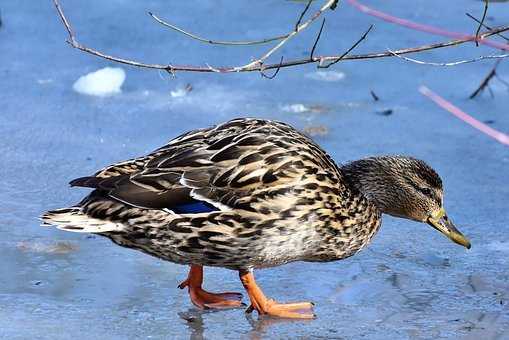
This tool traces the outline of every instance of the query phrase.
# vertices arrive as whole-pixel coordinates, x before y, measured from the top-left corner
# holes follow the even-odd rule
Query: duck
[[[380,228],[382,215],[386,214],[428,224],[459,245],[470,248],[470,242],[455,226],[444,210],[444,196],[442,180],[435,170],[423,161],[409,156],[391,155],[375,156],[349,162],[340,166],[312,139],[284,122],[252,118],[237,118],[218,125],[184,133],[149,154],[107,166],[92,175],[75,179],[70,182],[71,187],[83,187],[93,189],[81,202],[70,207],[48,211],[41,216],[44,225],[71,232],[99,234],[120,246],[130,248],[173,263],[190,266],[188,276],[178,287],[187,289],[192,303],[200,309],[242,308],[242,294],[234,292],[212,293],[203,289],[204,266],[220,267],[236,271],[250,301],[247,312],[256,311],[261,316],[297,319],[311,319],[315,317],[312,302],[281,303],[266,296],[254,278],[254,270],[283,265],[294,261],[327,262],[348,258],[367,246]]]

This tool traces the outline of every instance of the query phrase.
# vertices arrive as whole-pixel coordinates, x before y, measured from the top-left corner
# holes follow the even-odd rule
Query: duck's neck
[[[342,172],[350,186],[359,191],[383,213],[397,215],[394,210],[394,202],[398,195],[392,175],[385,165],[375,157],[358,160],[347,164],[341,167]]]

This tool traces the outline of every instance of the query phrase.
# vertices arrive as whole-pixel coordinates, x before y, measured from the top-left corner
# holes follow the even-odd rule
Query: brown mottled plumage
[[[197,266],[217,266],[247,272],[255,268],[270,267],[293,261],[333,261],[351,256],[367,245],[380,226],[382,212],[425,222],[432,217],[437,221],[448,216],[438,213],[442,208],[442,183],[436,172],[423,162],[409,157],[393,156],[375,157],[356,161],[339,168],[323,150],[311,140],[285,123],[243,117],[211,128],[192,131],[178,137],[146,156],[111,165],[91,176],[73,180],[70,185],[95,188],[93,192],[74,207],[47,212],[41,219],[64,230],[97,233],[107,237],[119,245],[140,250],[146,253],[172,262]],[[175,213],[177,206],[203,201],[216,210],[196,213]],[[243,282],[250,295],[253,307],[261,313],[292,317],[282,312],[270,312],[269,307],[257,306],[256,299],[261,301],[259,295],[250,293],[251,281],[243,277]],[[186,283],[192,282],[192,270]],[[195,295],[194,304],[201,305]]]

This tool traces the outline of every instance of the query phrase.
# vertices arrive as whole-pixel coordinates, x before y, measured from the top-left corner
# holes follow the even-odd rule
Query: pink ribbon
[[[479,39],[474,35],[448,31],[443,29],[428,25],[418,23],[405,19],[393,16],[384,12],[374,9],[360,3],[356,0],[347,0],[348,3],[360,11],[367,14],[381,19],[385,21],[393,23],[416,30],[429,33],[456,39],[468,39],[474,41],[478,40],[478,43],[499,49],[509,51],[509,45],[500,43],[485,39]]]
[[[461,120],[472,126],[487,135],[501,143],[509,146],[509,136],[499,131],[494,129],[483,123],[474,118],[440,96],[425,86],[421,86],[419,89],[419,92],[430,99],[438,105],[451,113]]]

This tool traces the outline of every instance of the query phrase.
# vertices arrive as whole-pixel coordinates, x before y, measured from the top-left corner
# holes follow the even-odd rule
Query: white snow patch
[[[187,95],[188,91],[187,92],[184,88],[180,88],[173,91],[170,91],[170,93],[171,97],[176,98],[183,97]]]
[[[121,87],[125,80],[126,76],[125,71],[121,68],[116,68],[106,67],[82,76],[74,83],[73,88],[76,92],[83,94],[94,96],[110,96],[116,94],[121,93]]]
[[[317,72],[308,73],[304,76],[310,79],[329,82],[335,82],[343,80],[345,78],[345,74],[343,72],[333,71],[315,71]]]
[[[303,104],[297,103],[296,104],[284,105],[282,108],[283,111],[294,113],[302,113],[311,111],[311,109]]]
[[[194,89],[192,85],[188,83],[185,87],[177,87],[175,90],[171,91],[170,92],[171,97],[176,98],[184,97],[185,96]]]
[[[319,104],[307,105],[300,103],[296,103],[292,104],[284,105],[280,107],[282,111],[293,113],[321,113],[326,112],[330,110],[330,108],[324,106]]]

